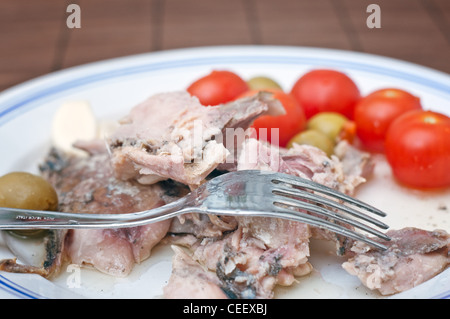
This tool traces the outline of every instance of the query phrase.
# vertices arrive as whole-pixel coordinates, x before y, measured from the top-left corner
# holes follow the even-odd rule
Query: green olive
[[[55,190],[45,179],[39,176],[24,172],[13,172],[0,177],[0,206],[23,209],[42,210],[56,210],[58,206],[58,198]],[[38,229],[36,230],[14,230],[16,234],[27,236],[39,234],[43,231]]]
[[[282,89],[280,85],[275,81],[272,79],[268,77],[262,76],[256,76],[258,77],[254,77],[247,81],[250,90],[255,90],[274,89]]]
[[[300,144],[305,144],[314,146],[322,150],[329,156],[333,155],[334,148],[334,144],[332,140],[328,136],[321,132],[316,130],[306,130],[296,135],[288,142],[287,147],[290,148],[292,147],[294,143]]]
[[[344,116],[339,113],[331,112],[322,112],[315,115],[307,121],[307,127],[309,129],[316,130],[321,132],[328,136],[332,141],[336,141],[336,139],[344,126],[349,120]]]

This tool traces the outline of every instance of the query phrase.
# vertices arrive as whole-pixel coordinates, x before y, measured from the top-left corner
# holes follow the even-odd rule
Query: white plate
[[[450,77],[446,74],[413,64],[378,56],[334,50],[308,48],[265,46],[237,46],[186,49],[152,53],[116,59],[76,67],[47,75],[4,91],[0,96],[0,175],[17,170],[37,172],[37,164],[45,155],[50,145],[50,128],[53,114],[65,100],[86,100],[90,102],[98,119],[118,118],[127,113],[131,107],[154,93],[184,89],[195,79],[208,73],[213,69],[231,69],[245,78],[257,75],[267,75],[275,79],[288,91],[301,74],[313,68],[333,68],[346,72],[356,81],[363,94],[382,87],[397,87],[406,89],[420,97],[425,108],[450,114]],[[113,278],[88,269],[69,269],[52,283],[38,276],[0,273],[0,298],[65,298],[84,297],[107,298],[159,298],[171,272],[171,251],[166,247],[158,246],[148,260],[137,266],[129,277],[124,279]],[[357,196],[379,207],[389,213],[386,221],[393,228],[413,226],[429,229],[441,228],[450,232],[450,191],[431,193],[403,189],[392,180],[389,168],[380,156],[374,179],[360,189]],[[292,288],[277,289],[276,296],[282,298],[300,297],[317,298],[375,298],[380,296],[362,287],[357,279],[347,274],[340,266],[342,262],[325,243],[313,242],[311,261],[319,271],[299,280]],[[450,296],[450,268],[439,276],[398,296],[402,297],[443,298]],[[0,242],[0,259],[13,257],[5,246]]]

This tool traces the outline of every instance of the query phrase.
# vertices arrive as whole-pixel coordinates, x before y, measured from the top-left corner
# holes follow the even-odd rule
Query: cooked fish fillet
[[[104,152],[87,157],[69,157],[54,149],[41,167],[43,174],[56,189],[60,202],[60,211],[79,213],[94,213],[101,214],[130,213],[161,206],[183,194],[183,187],[171,183],[148,185],[142,185],[134,181],[123,181],[115,178],[109,160],[109,156],[105,148]],[[148,225],[129,228],[115,229],[81,229],[71,230],[67,233],[64,252],[72,263],[91,265],[102,272],[116,276],[127,276],[133,268],[135,263],[139,263],[149,257],[152,249],[166,234],[170,226],[171,220],[166,220]]]
[[[363,243],[357,242],[352,249],[356,255],[343,264],[343,268],[349,273],[358,277],[367,288],[377,290],[383,295],[389,295],[401,292],[412,288],[442,272],[450,263],[450,257],[449,253],[450,245],[450,235],[442,230],[428,231],[410,227],[398,230],[393,230],[386,232],[392,239],[388,242],[382,242],[389,248],[385,251],[375,250]]]
[[[278,101],[271,98],[271,94],[262,93],[252,97],[242,99],[222,105],[207,107],[201,105],[197,98],[191,96],[186,92],[169,92],[155,95],[133,108],[127,116],[121,121],[121,125],[108,139],[112,157],[112,162],[116,176],[121,179],[126,180],[134,179],[143,184],[150,184],[169,178],[187,185],[195,187],[202,183],[208,174],[221,164],[226,163],[227,158],[233,151],[235,147],[231,145],[235,137],[227,140],[227,134],[226,129],[239,130],[243,135],[243,130],[249,127],[253,120],[261,114],[282,114],[284,110]]]

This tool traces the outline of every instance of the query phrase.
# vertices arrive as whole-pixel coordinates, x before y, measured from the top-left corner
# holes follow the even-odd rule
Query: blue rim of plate
[[[345,53],[356,58],[362,58],[383,59],[376,64],[359,62],[350,60],[305,56],[300,54],[282,55],[258,55],[255,50],[255,55],[220,55],[197,58],[180,58],[179,56],[174,59],[166,61],[151,61],[151,55],[161,54],[158,52],[146,54],[150,57],[148,62],[130,66],[112,68],[106,71],[94,72],[76,77],[60,77],[61,82],[43,85],[34,90],[20,90],[20,94],[15,94],[10,98],[3,101],[0,93],[0,125],[7,120],[8,115],[16,113],[14,117],[23,113],[26,105],[44,99],[59,95],[70,90],[106,80],[117,79],[128,76],[163,70],[206,65],[217,65],[222,63],[241,64],[246,65],[268,63],[268,64],[310,66],[326,66],[339,69],[366,72],[377,75],[386,76],[411,82],[433,90],[433,94],[438,94],[445,98],[450,98],[450,79],[447,74],[410,63],[393,59],[362,53],[325,49],[317,49],[317,51],[335,53]],[[399,69],[383,66],[383,62],[401,63],[403,67]],[[69,74],[78,67],[52,73],[57,76]],[[447,76],[447,84],[433,79],[436,75]],[[414,73],[406,72],[404,67],[416,68]],[[187,51],[191,49],[178,49],[164,52],[177,52]],[[263,46],[256,49],[260,52],[264,52]],[[427,71],[428,76],[418,75]],[[95,62],[87,65],[95,65],[103,62]],[[119,61],[125,57],[111,60]],[[207,51],[208,47],[199,51]],[[418,68],[423,72],[418,72]]]
[[[86,75],[76,77],[66,76],[80,67],[75,67],[52,73],[47,76],[61,77],[63,81],[56,83],[52,80],[50,84],[38,85],[37,89],[26,92],[27,83],[38,81],[46,76],[37,78],[6,90],[4,93],[0,93],[0,126],[27,111],[26,105],[41,100],[41,104],[49,98],[58,96],[70,90],[82,87],[93,83],[145,73],[163,70],[201,66],[211,66],[223,64],[266,64],[293,65],[317,67],[317,66],[364,72],[405,80],[433,90],[434,94],[438,94],[450,99],[450,78],[447,74],[417,65],[399,60],[369,54],[329,49],[306,48],[319,51],[331,55],[344,53],[358,58],[363,57],[377,59],[413,68],[417,68],[430,74],[447,77],[448,84],[434,80],[432,76],[419,76],[416,69],[415,73],[406,72],[402,66],[401,70],[390,67],[383,67],[381,63],[375,64],[352,61],[335,58],[329,58],[302,56],[303,48],[284,47],[280,46],[279,49],[288,48],[292,54],[288,55],[261,55],[257,53],[264,52],[264,48],[274,49],[278,47],[268,46],[229,46],[223,48],[241,48],[246,50],[251,49],[255,50],[253,55],[246,54],[240,55],[219,55],[196,58],[182,58],[178,55],[174,58],[163,61],[152,61],[152,57],[165,52],[193,52],[192,49],[180,49],[136,55],[136,57],[145,55],[149,57],[148,62],[116,68],[112,67],[113,61],[125,61],[133,56],[91,63],[81,67],[93,66],[103,63],[110,63],[111,70],[96,72],[90,72]],[[14,282],[0,274],[0,288],[10,294],[20,298],[33,299],[40,299],[45,297],[26,288]],[[431,298],[436,299],[450,299],[450,289]],[[13,94],[9,99],[1,99],[5,94],[16,90],[22,94]],[[220,47],[194,48],[199,52],[206,52]]]
[[[24,287],[7,278],[1,274],[0,275],[0,289],[8,293],[9,294],[21,299],[45,299],[47,298],[43,296]]]

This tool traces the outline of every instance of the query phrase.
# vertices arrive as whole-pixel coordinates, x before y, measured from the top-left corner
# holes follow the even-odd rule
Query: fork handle
[[[95,229],[106,228],[116,228],[133,227],[153,223],[174,217],[179,214],[183,213],[182,208],[185,200],[181,199],[166,205],[149,210],[135,213],[119,214],[100,214],[70,213],[50,211],[32,210],[4,207],[0,207],[0,230],[25,229],[70,229],[91,228]]]

